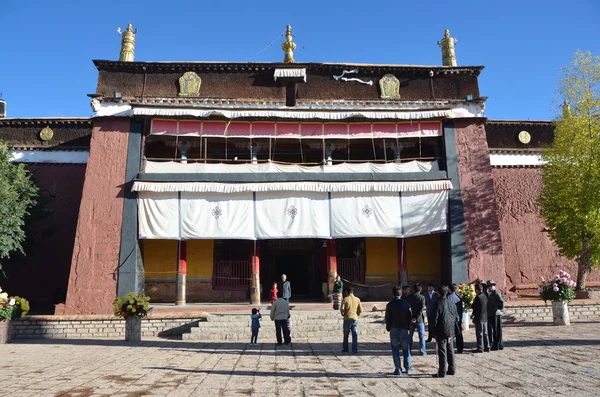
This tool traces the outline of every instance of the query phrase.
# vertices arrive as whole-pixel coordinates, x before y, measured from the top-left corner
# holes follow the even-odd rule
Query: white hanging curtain
[[[448,191],[438,191],[434,192],[410,192],[402,193],[401,203],[402,201],[403,234],[406,237],[416,236],[440,232],[447,231],[447,213]]]
[[[181,192],[181,239],[255,239],[254,226],[253,193],[249,192],[229,194],[217,193],[205,193],[201,194],[185,192]]]
[[[347,193],[331,193],[331,236],[335,238],[340,237],[385,237],[402,236],[402,223],[400,209],[400,197],[398,192],[380,192],[374,195],[373,193],[351,192]]]
[[[178,192],[140,192],[138,198],[139,230],[139,239],[180,239],[179,224],[180,226]]]
[[[308,192],[258,192],[256,196],[256,235],[258,239],[275,238],[330,238],[328,193]]]

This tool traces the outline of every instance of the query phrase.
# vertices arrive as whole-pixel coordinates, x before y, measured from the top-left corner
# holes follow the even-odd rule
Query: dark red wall
[[[124,189],[130,120],[126,118],[99,118],[94,121],[88,161],[73,251],[66,303],[64,307],[57,308],[56,314],[108,314],[112,312],[112,303],[116,295],[117,279],[116,274],[118,270],[124,196]]]
[[[493,279],[501,290],[505,290],[505,266],[502,251],[502,243],[496,207],[489,154],[484,123],[481,119],[461,119],[455,121],[456,140],[458,159],[461,192],[464,209],[466,247],[469,267],[469,281],[479,278],[486,280]]]
[[[54,304],[64,302],[68,282],[74,239],[86,168],[86,164],[29,164],[28,169],[32,172],[34,181],[39,188],[44,206],[34,209],[26,224],[27,238],[25,245],[26,257],[15,253],[12,260],[3,263],[8,280],[0,276],[0,286],[11,295],[22,296],[30,300],[32,313],[54,314]]]
[[[508,288],[516,286],[520,289],[530,289],[540,282],[542,277],[551,277],[561,269],[565,270],[575,276],[577,267],[575,261],[569,260],[559,255],[557,248],[543,231],[545,225],[539,216],[539,209],[536,202],[542,186],[541,175],[541,168],[494,168],[492,172],[496,194],[497,209],[500,225]],[[588,281],[600,281],[600,271],[594,271],[588,277]]]

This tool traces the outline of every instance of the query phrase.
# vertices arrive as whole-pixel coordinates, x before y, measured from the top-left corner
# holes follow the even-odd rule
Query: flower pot
[[[469,320],[472,312],[472,309],[468,309],[463,311],[461,321],[462,330],[465,331],[469,330],[470,326]]]
[[[568,305],[566,301],[552,301],[553,323],[555,325],[570,325],[570,321],[568,309]]]
[[[129,342],[137,342],[141,341],[141,317],[127,317],[125,320],[125,340]]]
[[[0,344],[5,344],[10,342],[10,335],[11,321],[9,320],[0,320]]]

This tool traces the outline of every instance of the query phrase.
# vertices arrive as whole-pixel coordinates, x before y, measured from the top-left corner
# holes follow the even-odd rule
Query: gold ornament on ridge
[[[280,46],[284,52],[284,56],[283,63],[294,63],[295,61],[293,57],[293,52],[296,48],[296,44],[292,42],[292,37],[291,26],[287,24],[286,31],[285,42]]]
[[[117,31],[122,37],[120,56],[119,61],[124,62],[133,62],[134,60],[135,42],[138,29],[133,30],[132,24],[128,24],[125,32],[121,32],[120,26]]]

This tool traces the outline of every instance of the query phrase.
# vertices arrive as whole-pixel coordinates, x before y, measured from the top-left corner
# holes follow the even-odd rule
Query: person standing
[[[262,319],[262,315],[260,314],[260,310],[256,308],[252,308],[251,321],[251,345],[256,345],[257,343],[257,339],[260,327],[261,327],[260,322],[261,317]]]
[[[448,300],[455,304],[456,308],[457,315],[457,319],[455,329],[455,339],[456,341],[455,346],[459,354],[463,352],[464,348],[464,339],[463,337],[461,323],[463,311],[462,304],[462,299],[456,291],[457,287],[456,284],[453,284],[448,287],[450,292],[448,295]]]
[[[504,308],[504,301],[500,293],[496,288],[496,283],[492,280],[488,280],[486,284],[488,288],[488,301],[487,305],[488,325],[488,335],[491,346],[491,350],[495,351],[498,350],[503,350],[502,331],[502,311]]]
[[[277,343],[278,347],[282,345],[282,332],[283,334],[283,342],[287,345],[291,343],[291,341],[288,326],[287,327],[288,318],[290,318],[289,307],[289,302],[279,295],[278,298],[272,306],[270,313],[271,320],[275,322]]]
[[[432,376],[442,378],[446,375],[454,375],[456,371],[454,349],[454,345],[453,341],[457,315],[456,311],[456,307],[454,303],[448,300],[448,287],[444,286],[439,286],[438,291],[439,297],[436,303],[436,310],[433,325],[434,335],[438,345],[438,350],[439,364],[438,373]]]
[[[344,319],[343,326],[343,348],[342,352],[348,352],[349,350],[348,342],[349,334],[352,333],[352,353],[358,353],[358,346],[357,342],[358,336],[358,318],[363,311],[360,299],[354,296],[354,289],[350,287],[344,290],[344,298],[341,306],[340,311]]]
[[[435,316],[436,310],[436,305],[438,297],[437,293],[435,291],[435,287],[433,283],[428,284],[428,290],[425,296],[426,304],[426,312],[428,323],[428,338],[426,342],[431,342],[433,337],[433,327],[432,327]]]
[[[270,291],[269,297],[271,304],[272,306],[277,299],[278,293],[278,287],[276,282],[274,282],[271,290]]]
[[[386,330],[390,333],[390,339],[393,359],[395,368],[393,375],[400,375],[401,371],[400,352],[400,347],[402,351],[404,372],[409,374],[412,370],[412,360],[409,341],[410,332],[409,328],[415,320],[412,312],[410,303],[406,299],[402,299],[400,287],[396,286],[392,290],[394,298],[387,304],[385,315]]]
[[[337,275],[334,283],[332,292],[333,304],[333,309],[335,310],[339,310],[342,300],[343,282],[341,279],[340,275]]]
[[[281,278],[282,282],[282,298],[289,302],[289,300],[291,297],[291,285],[287,278],[286,274],[282,274]]]
[[[410,286],[406,285],[405,284],[402,288],[402,292],[401,299],[407,300],[411,293]]]
[[[487,325],[488,316],[487,313],[487,297],[485,293],[483,284],[477,284],[475,288],[477,295],[474,300],[472,306],[473,313],[472,318],[475,325],[476,331],[477,348],[472,352],[477,353],[490,352]]]
[[[422,286],[418,283],[414,285],[414,292],[407,298],[410,304],[413,317],[416,320],[410,324],[409,348],[412,352],[413,335],[414,336],[415,328],[418,332],[420,356],[426,356],[425,330],[424,317],[424,311],[426,307],[426,302],[425,298],[422,294]]]

